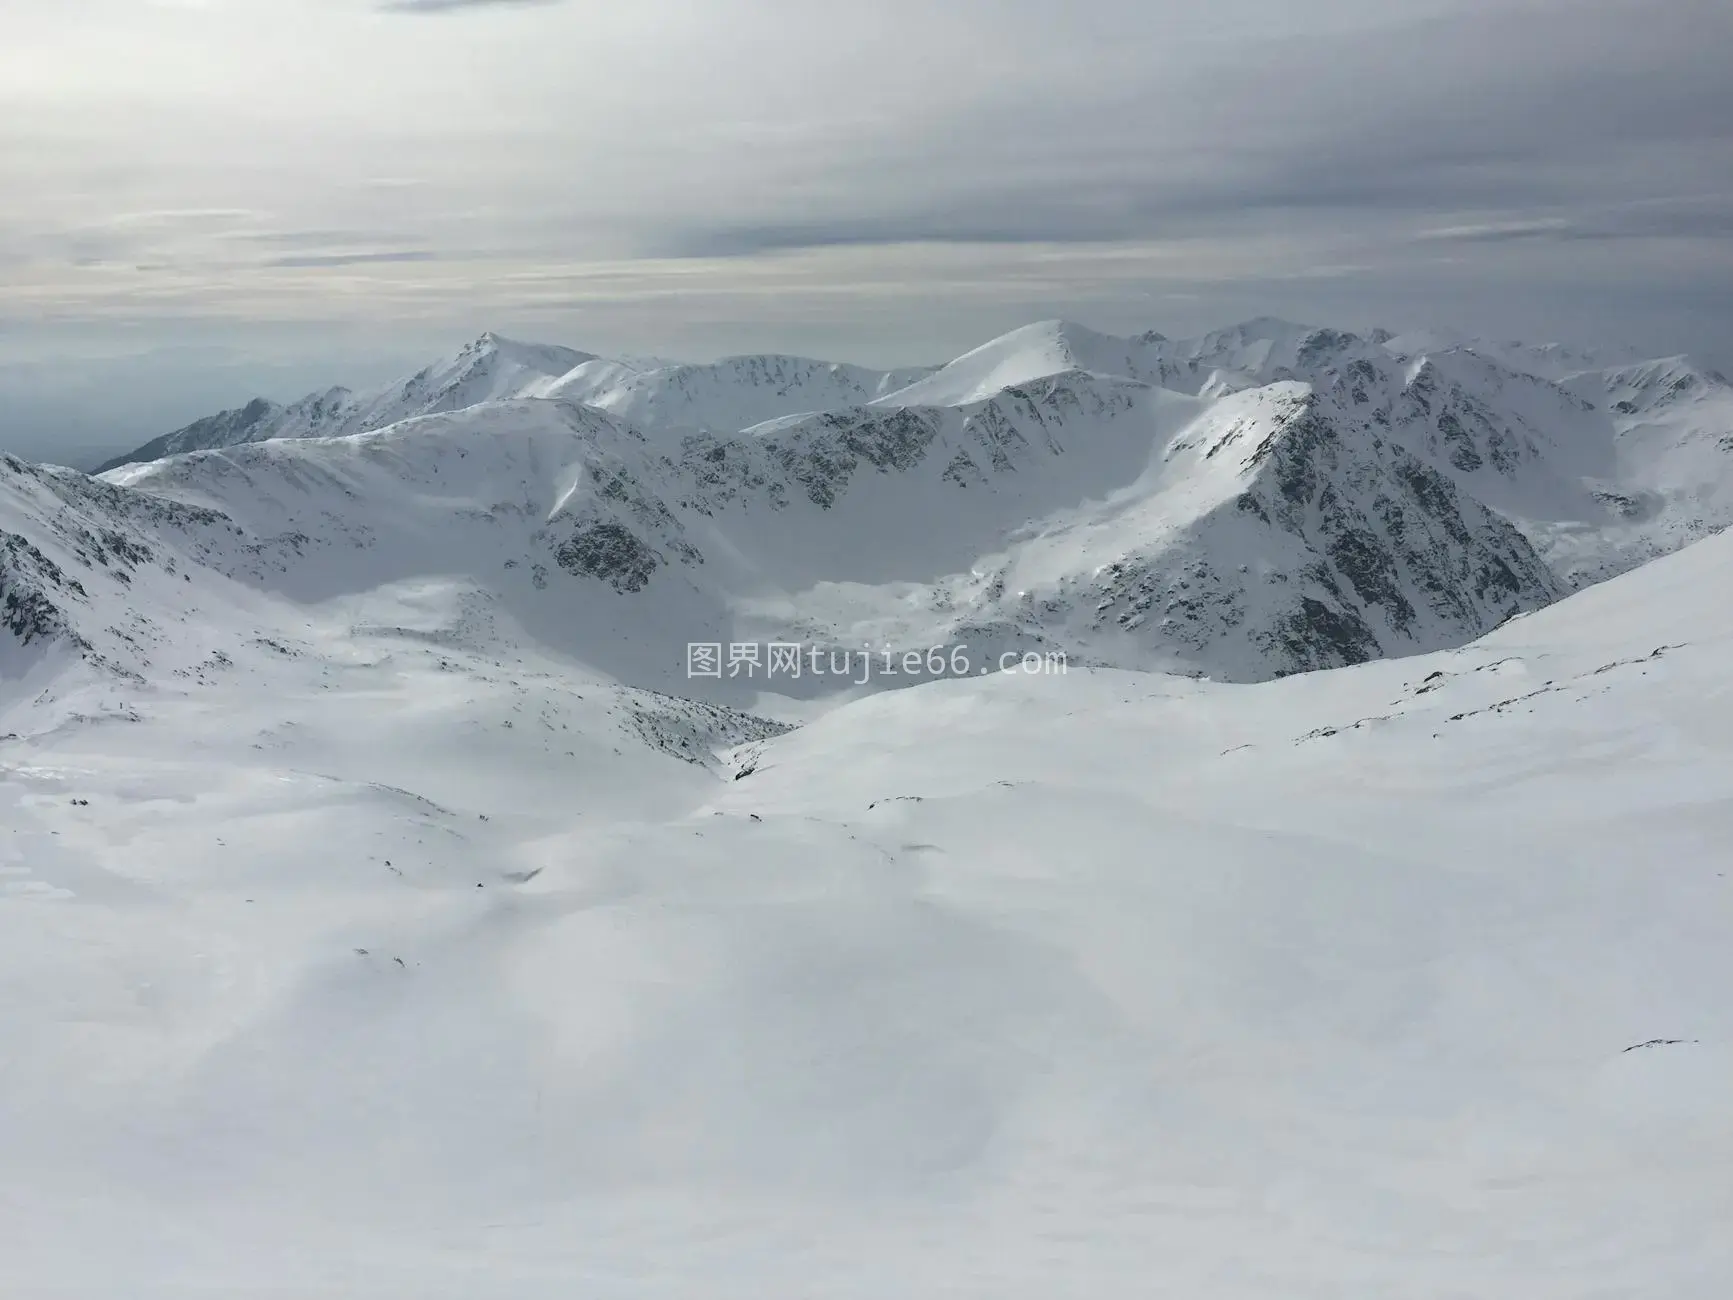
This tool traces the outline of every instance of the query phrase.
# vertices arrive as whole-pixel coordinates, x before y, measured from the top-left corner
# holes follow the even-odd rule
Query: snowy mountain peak
[[[558,377],[586,362],[596,359],[594,355],[562,346],[518,341],[490,331],[485,332],[463,350],[463,355],[471,356],[489,354],[496,356],[509,365],[538,372],[549,377]]]
[[[1674,404],[1724,400],[1732,387],[1720,372],[1684,354],[1611,368],[1581,378],[1584,387],[1601,389],[1620,413],[1629,414]]]
[[[585,402],[635,422],[647,429],[675,434],[702,429],[735,431],[784,416],[850,408],[865,404],[903,387],[929,372],[924,367],[885,371],[792,355],[747,353],[704,364],[676,363],[640,368],[621,363],[595,362],[577,368],[546,390],[546,395]]]
[[[886,405],[955,405],[984,400],[996,392],[1043,377],[1074,370],[1139,379],[1153,373],[1159,359],[1157,343],[1118,338],[1069,321],[1055,319],[1032,323],[1011,331],[967,353],[903,389],[879,399]]]
[[[1351,354],[1365,354],[1372,346],[1352,333],[1291,322],[1271,317],[1259,317],[1174,345],[1172,355],[1198,366],[1209,366],[1242,371],[1268,379],[1295,377],[1309,374],[1336,363]]]

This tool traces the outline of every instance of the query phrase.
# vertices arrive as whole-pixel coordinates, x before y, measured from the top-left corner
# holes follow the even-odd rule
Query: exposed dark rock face
[[[948,452],[938,473],[941,480],[957,488],[985,486],[995,478],[1068,453],[1063,431],[1084,419],[1113,416],[1130,410],[1142,385],[1068,372],[1008,388],[989,399],[961,408],[908,407],[882,408],[866,407],[813,414],[746,436],[723,438],[708,434],[686,438],[671,469],[693,485],[679,503],[708,516],[731,505],[762,499],[778,510],[802,498],[826,510],[836,506],[866,467],[884,475],[919,472],[937,444]]]
[[[555,549],[554,558],[561,567],[571,574],[598,578],[622,593],[642,591],[657,568],[664,562],[664,557],[622,525],[610,522],[599,522],[582,529]]]
[[[962,423],[960,440],[964,445],[946,466],[943,477],[958,486],[983,485],[996,475],[1011,473],[1030,465],[1037,456],[1064,456],[1068,450],[1066,431],[1082,424],[1122,414],[1130,409],[1141,386],[1129,384],[1112,385],[1080,372],[1067,372],[1007,388],[966,415]]]
[[[0,490],[24,509],[14,524],[31,532],[0,531],[0,633],[29,648],[63,640],[93,665],[132,675],[98,650],[91,640],[100,634],[128,647],[146,640],[153,631],[149,610],[134,610],[124,626],[79,626],[88,616],[92,595],[105,583],[124,592],[147,565],[174,576],[183,557],[194,556],[220,537],[233,540],[236,529],[221,513],[109,485],[73,471],[29,464],[9,455],[0,457]]]
[[[1207,462],[1239,454],[1242,490],[1163,541],[1114,561],[1080,584],[1061,584],[1058,595],[1068,610],[1091,610],[1089,629],[1113,628],[1229,676],[1267,676],[1343,665],[1465,641],[1522,611],[1541,607],[1562,593],[1556,580],[1516,528],[1459,490],[1445,475],[1394,443],[1370,419],[1355,416],[1352,393],[1334,402],[1302,389],[1209,438],[1175,445]],[[1226,564],[1227,555],[1260,557],[1258,566]],[[1040,626],[1042,605],[1026,606],[1030,626]]]
[[[585,458],[584,471],[594,489],[575,506],[555,517],[538,535],[550,542],[567,523],[577,526],[552,545],[554,563],[571,575],[597,578],[623,593],[642,591],[670,558],[687,565],[702,565],[703,553],[684,536],[684,524],[663,498],[643,481],[641,468],[635,472],[618,454],[597,449]]]
[[[836,503],[863,462],[882,472],[905,471],[918,464],[938,432],[939,422],[935,413],[917,408],[900,408],[883,411],[863,410],[828,413],[816,417],[787,438],[774,439],[769,445],[770,454],[785,473],[803,488],[811,502],[828,509]]]
[[[669,470],[691,485],[678,502],[681,506],[707,516],[733,502],[762,497],[772,508],[780,509],[788,505],[789,496],[782,469],[768,458],[754,440],[735,437],[722,438],[706,433],[685,439],[678,462],[669,461]]]
[[[26,646],[55,639],[70,634],[65,618],[48,594],[51,589],[80,597],[84,594],[81,584],[67,577],[56,564],[21,535],[0,532],[0,626]]]
[[[1298,607],[1278,617],[1264,636],[1265,644],[1284,653],[1286,661],[1276,675],[1366,662],[1378,656],[1380,648],[1377,639],[1361,618],[1351,610],[1331,606],[1311,595],[1299,599]]]
[[[1357,655],[1400,649],[1404,640],[1420,648],[1423,627],[1441,628],[1464,638],[1489,629],[1516,612],[1540,607],[1561,595],[1560,586],[1523,536],[1505,520],[1463,494],[1443,474],[1370,430],[1357,427],[1313,394],[1290,411],[1257,458],[1266,458],[1275,496],[1268,504],[1268,518],[1317,552],[1350,593],[1359,612],[1340,609],[1338,618],[1325,618],[1310,608],[1296,626],[1316,627],[1330,652]],[[1388,633],[1364,633],[1350,625],[1375,614]]]

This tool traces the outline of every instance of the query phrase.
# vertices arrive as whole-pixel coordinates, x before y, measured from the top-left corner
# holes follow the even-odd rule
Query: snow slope
[[[1136,340],[1119,339],[1068,321],[1050,320],[1019,328],[961,356],[936,371],[878,399],[883,405],[962,405],[987,399],[997,392],[1049,376],[1075,371],[1145,379],[1156,373],[1158,336]]]
[[[878,371],[802,358],[768,355],[728,358],[709,366],[611,360],[553,345],[525,343],[489,333],[398,383],[360,394],[338,387],[281,407],[260,397],[244,407],[202,419],[99,466],[95,473],[195,450],[213,449],[278,438],[331,437],[375,430],[404,419],[453,411],[484,402],[542,396],[582,402],[625,416],[650,429],[696,430],[713,426],[733,431],[780,415],[860,404],[913,381],[922,370]]]
[[[1622,346],[1585,347],[1557,342],[1540,343],[1477,338],[1452,331],[1426,329],[1398,333],[1373,331],[1378,340],[1394,354],[1410,358],[1444,351],[1467,350],[1511,369],[1552,381],[1566,381],[1578,374],[1632,364],[1643,360],[1641,352]]]
[[[1733,582],[1733,536],[1718,536],[1576,594],[1457,650],[1244,686],[1106,669],[945,681],[842,703],[791,734],[620,686],[516,633],[495,643],[452,634],[450,589],[423,579],[369,595],[363,620],[300,591],[295,642],[187,675],[56,677],[76,711],[17,703],[0,755],[0,1267],[8,1296],[556,1297],[1212,1296],[1722,1297],[1733,1284],[1730,953],[1733,819],[1733,615],[1705,595]],[[442,474],[390,431],[332,445],[269,444],[169,463],[189,494],[230,478],[254,528],[322,473],[358,496],[433,494]],[[494,462],[491,494],[541,520],[558,501],[528,469],[603,437],[546,425]],[[132,511],[143,493],[9,468],[11,523],[26,509]],[[187,503],[139,524],[188,549],[226,529]],[[129,562],[159,616],[173,583],[157,559]],[[252,632],[212,606],[174,637]],[[415,442],[454,438],[465,422],[436,416]]]
[[[415,416],[452,411],[482,403],[536,394],[575,368],[594,359],[591,355],[552,345],[525,343],[486,333],[449,358],[436,362],[399,383],[359,394],[340,387],[310,395],[284,407],[258,398],[244,407],[206,418],[98,466],[98,473],[175,454],[282,438],[331,437],[373,430]]]
[[[864,404],[911,383],[925,371],[918,369],[885,371],[779,355],[729,357],[708,365],[671,364],[635,369],[618,362],[597,361],[574,369],[540,395],[586,402],[651,430],[712,430],[730,433],[786,415],[835,410]]]

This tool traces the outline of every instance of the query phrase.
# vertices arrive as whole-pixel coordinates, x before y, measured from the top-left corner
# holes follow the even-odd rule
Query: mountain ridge
[[[1733,392],[1713,370],[1666,358],[1550,379],[1467,340],[1424,352],[1381,330],[1366,335],[1261,317],[1190,339],[1115,337],[1060,319],[1029,324],[939,367],[885,372],[791,356],[741,356],[703,365],[624,362],[488,334],[404,381],[361,395],[334,388],[283,408],[260,402],[188,428],[232,443],[107,470],[81,501],[90,532],[127,536],[149,512],[137,499],[178,501],[224,521],[209,538],[138,536],[140,549],[217,573],[240,603],[363,601],[410,581],[455,582],[527,635],[648,689],[679,689],[677,654],[688,640],[803,640],[830,647],[915,649],[970,641],[981,653],[1032,648],[1085,662],[1251,680],[1458,645],[1509,619],[1714,531],[1733,518]],[[91,591],[107,583],[30,492],[32,516],[10,523],[4,580],[11,640],[69,639],[96,661],[140,674],[140,650],[24,547]]]

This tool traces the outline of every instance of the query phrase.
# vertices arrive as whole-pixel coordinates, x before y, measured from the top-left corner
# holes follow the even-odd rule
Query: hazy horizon
[[[1712,179],[1733,175],[1733,91],[1721,65],[1733,12],[1702,0],[1655,8],[1626,0],[1421,0],[1403,7],[1335,0],[1300,9],[1270,0],[1233,0],[1211,7],[1109,0],[1062,8],[1015,0],[852,7],[746,0],[696,6],[661,0],[610,10],[549,0],[69,0],[8,6],[0,67],[0,411],[0,449],[83,464],[257,395],[285,401],[329,385],[366,386],[411,370],[488,329],[608,355],[649,353],[693,360],[767,350],[880,365],[940,362],[1021,324],[1058,315],[1106,331],[1193,334],[1260,314],[1341,327],[1438,328],[1483,337],[1616,345],[1733,368],[1733,188]]]

